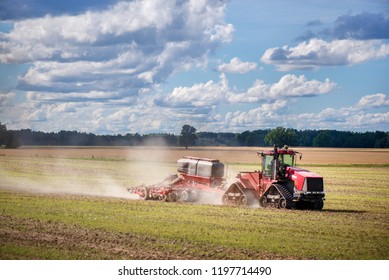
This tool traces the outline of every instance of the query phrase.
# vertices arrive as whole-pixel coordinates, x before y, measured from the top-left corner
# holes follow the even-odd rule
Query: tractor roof
[[[285,154],[294,155],[300,153],[292,149],[282,149],[278,148],[277,151],[278,154]],[[258,155],[264,156],[265,155],[274,155],[275,150],[273,149],[269,150],[264,150],[258,151]]]

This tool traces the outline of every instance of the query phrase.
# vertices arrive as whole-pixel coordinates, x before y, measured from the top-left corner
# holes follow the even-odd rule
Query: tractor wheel
[[[248,200],[246,196],[247,195],[242,195],[239,200],[239,205],[243,206],[247,206],[248,204]]]
[[[265,196],[262,196],[259,200],[259,204],[261,207],[266,208],[268,206],[267,199]]]
[[[253,206],[255,203],[257,201],[254,193],[253,190],[249,189],[246,189],[242,190],[243,194],[240,199],[240,205],[247,206]]]

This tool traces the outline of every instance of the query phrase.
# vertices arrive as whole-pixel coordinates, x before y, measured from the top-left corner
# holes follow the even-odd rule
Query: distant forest
[[[195,132],[195,141],[189,146],[271,146],[274,144],[282,145],[287,144],[291,146],[322,147],[368,148],[389,148],[389,132],[376,131],[374,132],[357,132],[330,130],[299,130],[279,127],[274,129],[266,129],[247,131],[240,133],[210,132]],[[29,129],[13,130],[7,130],[5,126],[0,124],[0,145],[3,147],[14,148],[24,145],[55,146],[127,146],[150,145],[180,146],[180,135],[168,134],[163,133],[142,135],[138,134],[96,135],[92,133],[88,133],[73,131],[45,132],[33,131]]]

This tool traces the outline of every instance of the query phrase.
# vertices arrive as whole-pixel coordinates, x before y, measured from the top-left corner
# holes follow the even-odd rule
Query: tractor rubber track
[[[288,189],[284,186],[280,184],[274,184],[274,185],[277,189],[281,195],[286,201],[286,207],[284,208],[291,209],[295,207],[293,207],[294,205],[293,200],[293,196]]]
[[[256,204],[256,198],[254,193],[253,190],[249,189],[243,189],[241,190],[246,198],[246,205],[248,206],[252,206]]]

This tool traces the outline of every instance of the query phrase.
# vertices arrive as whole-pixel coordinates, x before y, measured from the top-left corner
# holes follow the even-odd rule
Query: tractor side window
[[[264,176],[270,177],[272,173],[272,164],[273,156],[267,155],[263,157],[263,168]]]

